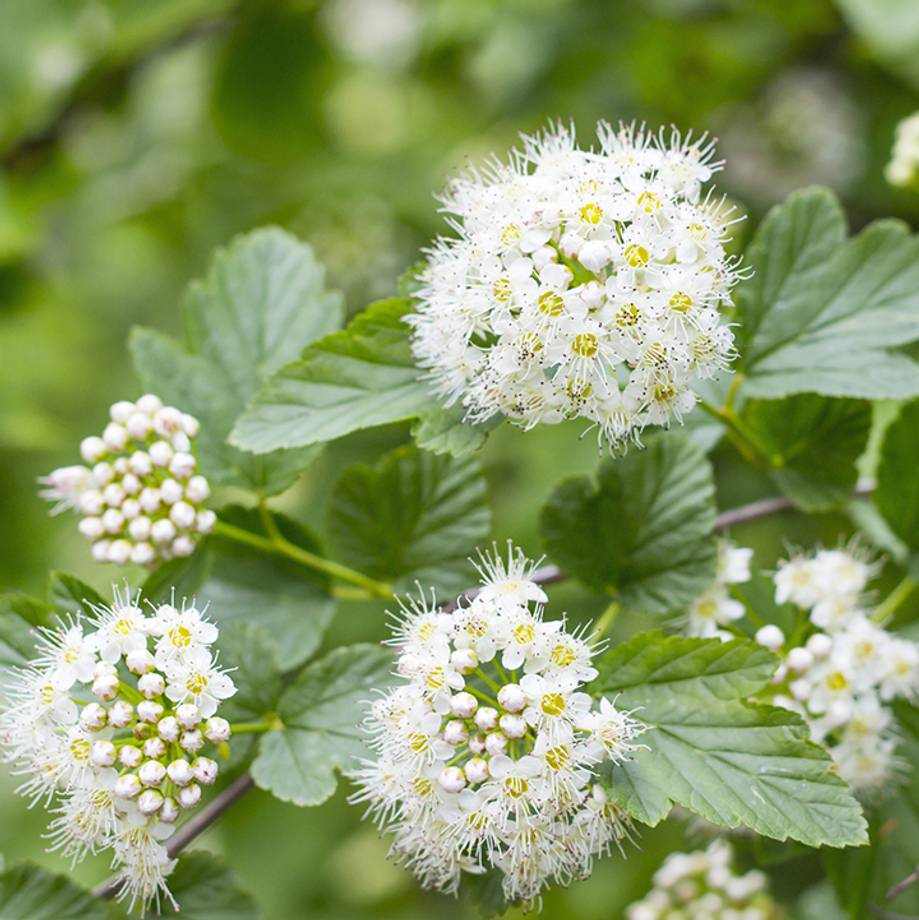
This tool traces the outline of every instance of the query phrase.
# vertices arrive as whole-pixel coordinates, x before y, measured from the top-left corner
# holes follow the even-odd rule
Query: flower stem
[[[267,507],[263,513],[263,520],[270,535],[266,537],[228,523],[218,519],[214,532],[224,537],[253,547],[265,552],[282,555],[312,569],[324,572],[330,576],[363,588],[369,596],[389,599],[393,593],[391,586],[371,578],[344,565],[324,558],[293,543],[282,535]]]
[[[251,733],[261,733],[284,729],[284,724],[279,717],[275,715],[260,721],[244,722],[231,724],[231,734],[235,735]]]
[[[726,428],[728,437],[745,459],[755,466],[762,466],[764,461],[764,453],[753,433],[730,406],[718,407],[705,400],[700,400],[699,405],[702,410],[722,423]]]
[[[882,623],[888,620],[901,605],[913,592],[919,585],[919,583],[911,576],[907,574],[875,610],[871,617],[874,622]]]
[[[614,599],[607,607],[598,621],[591,638],[596,641],[604,637],[607,632],[614,622],[621,610],[621,604]]]

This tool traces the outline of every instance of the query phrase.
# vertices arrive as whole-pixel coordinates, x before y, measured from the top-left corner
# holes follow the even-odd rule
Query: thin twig
[[[246,772],[227,787],[195,816],[180,828],[167,843],[167,850],[170,856],[174,857],[213,823],[254,785],[251,775]],[[716,518],[715,529],[720,530],[790,510],[794,507],[788,499],[775,498],[758,501],[722,513]],[[543,585],[559,582],[567,576],[554,564],[539,568],[532,576],[532,580]],[[111,898],[118,890],[118,877],[107,880],[94,891],[99,898]],[[887,896],[891,899],[919,879],[919,867],[916,872],[891,890]],[[461,593],[455,602],[444,606],[444,611],[454,610],[460,601],[473,599],[479,590],[477,586]],[[854,494],[860,496],[871,494],[876,484],[870,480],[859,481]],[[893,919],[893,914],[886,917]]]
[[[253,777],[248,773],[244,773],[229,785],[193,817],[179,828],[166,844],[166,848],[170,857],[174,857],[215,822],[220,816],[254,786]],[[115,876],[98,886],[94,893],[99,898],[110,898],[117,893],[119,885],[119,877]]]
[[[917,868],[904,879],[890,888],[886,894],[886,898],[889,902],[895,900],[901,893],[914,884],[919,881],[919,865]]]

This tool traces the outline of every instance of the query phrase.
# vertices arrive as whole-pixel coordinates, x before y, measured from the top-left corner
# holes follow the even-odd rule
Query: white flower
[[[170,604],[162,604],[157,609],[150,631],[158,638],[155,647],[155,656],[158,666],[165,669],[168,664],[176,659],[181,659],[195,653],[199,646],[212,644],[218,638],[218,629],[214,624],[204,619],[202,613],[193,606],[184,607],[180,610]]]
[[[547,599],[531,578],[533,565],[511,547],[506,562],[493,556],[479,560],[486,589],[450,614],[425,600],[403,605],[396,623],[397,673],[406,681],[373,700],[365,724],[375,756],[350,773],[358,788],[351,800],[367,804],[367,814],[395,835],[391,855],[414,872],[424,886],[455,893],[462,872],[483,872],[493,865],[502,870],[506,897],[533,902],[550,879],[563,883],[589,872],[593,859],[626,834],[623,816],[590,787],[598,763],[626,760],[643,725],[605,699],[596,713],[581,685],[597,674],[591,663],[593,651],[587,641],[566,631],[561,621],[544,622],[540,605]]]
[[[198,783],[211,784],[217,777],[218,761],[202,754],[188,764],[175,748],[198,755],[208,739],[216,743],[229,739],[230,723],[213,715],[219,702],[235,693],[232,682],[214,663],[209,647],[218,633],[193,607],[164,605],[145,614],[128,595],[115,589],[113,605],[96,607],[90,622],[68,621],[38,632],[35,658],[25,669],[13,670],[5,682],[0,710],[0,749],[13,774],[25,778],[17,790],[35,802],[55,803],[48,833],[52,848],[76,863],[88,854],[111,847],[119,874],[119,894],[144,908],[164,898],[174,905],[165,881],[175,864],[161,842],[171,834],[180,809],[194,808],[203,794]],[[148,646],[155,636],[185,628],[194,640],[169,658],[170,678],[159,672]],[[178,761],[185,764],[187,775],[173,765]]]
[[[500,414],[524,428],[574,417],[587,418],[614,446],[636,436],[645,424],[665,424],[694,408],[692,384],[725,369],[734,355],[732,334],[719,315],[740,275],[736,261],[724,253],[732,212],[714,195],[700,196],[701,187],[719,167],[707,137],[654,136],[632,125],[614,129],[602,122],[598,127],[599,149],[579,150],[572,129],[559,125],[524,141],[506,164],[495,161],[454,181],[442,200],[456,237],[439,239],[430,251],[418,294],[418,312],[405,318],[413,328],[413,351],[447,404],[461,400],[470,419],[478,422]]]
[[[718,564],[716,580],[723,584],[734,584],[748,582],[751,576],[750,568],[753,552],[751,548],[738,547],[729,540],[720,540],[718,546]]]
[[[885,170],[885,175],[889,183],[894,186],[907,187],[919,181],[919,111],[902,120],[897,127],[891,158]]]
[[[807,610],[819,601],[824,587],[812,559],[799,557],[781,563],[774,576],[775,588],[775,600],[777,604],[792,603]]]
[[[689,636],[714,637],[718,634],[719,628],[743,617],[745,612],[744,605],[730,596],[724,586],[717,584],[694,600],[690,606],[687,632]]]
[[[213,529],[217,518],[201,506],[210,493],[206,478],[196,474],[197,464],[190,440],[199,429],[198,421],[172,407],[164,407],[158,398],[149,394],[132,403],[119,400],[110,409],[111,420],[100,437],[85,438],[80,446],[82,458],[91,466],[71,466],[58,469],[38,481],[45,487],[39,495],[54,503],[52,515],[71,507],[82,515],[78,530],[92,545],[92,556],[96,561],[151,566],[158,561],[191,555],[199,537]],[[173,478],[164,478],[158,467],[168,466]]]

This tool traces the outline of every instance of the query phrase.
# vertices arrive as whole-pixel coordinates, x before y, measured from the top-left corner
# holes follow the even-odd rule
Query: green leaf
[[[55,611],[50,605],[22,594],[9,594],[0,596],[0,673],[4,668],[24,666],[34,655],[35,647],[35,627],[50,625],[53,621]]]
[[[714,490],[711,469],[702,452],[685,434],[674,432],[654,439],[645,450],[632,450],[624,457],[601,464],[596,483],[584,477],[567,480],[554,491],[542,513],[542,532],[551,557],[566,571],[593,588],[618,594],[623,606],[648,612],[669,612],[689,603],[711,583],[715,575],[717,551],[713,533],[715,519]]]
[[[278,663],[278,647],[256,623],[242,621],[222,625],[217,645],[223,662],[233,667],[232,678],[236,687],[236,693],[225,705],[232,708],[236,717],[229,721],[257,720],[273,711],[276,707],[282,691],[281,669]]]
[[[433,455],[409,445],[386,454],[375,467],[359,465],[346,469],[333,490],[329,514],[330,534],[344,561],[373,577],[393,583],[396,590],[413,590],[415,581],[448,594],[462,590],[472,582],[473,570],[468,558],[491,531],[485,481],[477,462]]]
[[[774,672],[778,659],[748,640],[686,639],[653,632],[640,635],[604,655],[598,662],[597,693],[616,699],[619,709],[635,711],[635,716],[651,727],[640,739],[648,747],[638,751],[631,762],[607,770],[611,795],[633,818],[654,826],[666,817],[672,804],[679,804],[716,824],[731,828],[743,825],[778,841],[791,838],[811,846],[853,846],[866,842],[866,824],[859,805],[835,772],[827,751],[809,741],[809,729],[796,714],[777,708],[746,703],[743,698],[764,688]]]
[[[0,919],[5,920],[106,920],[105,904],[64,876],[52,873],[31,863],[19,863],[0,873]]]
[[[267,228],[242,236],[216,254],[205,279],[190,286],[184,305],[186,345],[152,330],[134,329],[128,342],[136,370],[144,386],[198,417],[203,426],[197,443],[203,471],[215,484],[244,487],[268,495],[284,491],[316,455],[317,449],[275,452],[265,457],[251,457],[225,443],[232,426],[264,381],[283,365],[294,359],[307,344],[339,328],[344,320],[341,294],[324,290],[324,272],[309,247],[277,228]]]
[[[93,588],[74,576],[58,571],[50,573],[47,592],[49,602],[60,614],[68,614],[81,613],[85,616],[91,616],[93,612],[92,608],[106,605],[108,602]]]
[[[919,549],[919,447],[919,399],[902,408],[898,417],[887,429],[882,446],[877,472],[876,505],[892,531],[912,550]]]
[[[263,735],[251,772],[258,786],[271,792],[280,799],[302,806],[320,804],[334,793],[337,783],[335,772],[355,765],[365,749],[360,723],[364,715],[364,704],[373,690],[387,686],[391,680],[392,658],[389,652],[374,645],[355,645],[338,648],[322,659],[309,665],[285,692],[280,701],[279,712],[286,728]]]
[[[843,505],[850,497],[857,478],[856,462],[866,447],[871,426],[871,405],[862,400],[825,398],[815,394],[801,394],[781,400],[752,401],[744,409],[744,420],[755,436],[757,445],[771,468],[770,475],[777,485],[798,507],[810,512],[824,511]]]
[[[334,603],[327,578],[285,558],[213,533],[200,544],[193,556],[162,565],[144,584],[143,594],[153,600],[168,600],[174,587],[177,598],[196,596],[199,604],[208,604],[207,613],[217,624],[251,622],[264,636],[276,655],[281,669],[288,670],[308,659],[317,648],[334,612]],[[220,511],[220,521],[263,537],[267,536],[257,511],[228,506]],[[296,522],[282,516],[275,516],[281,531],[291,542],[315,553],[318,547],[312,535]]]
[[[420,415],[412,427],[411,434],[418,446],[437,454],[447,454],[459,458],[465,457],[474,453],[485,443],[488,431],[501,421],[497,417],[488,423],[474,426],[464,421],[464,411],[461,406],[455,405],[447,409],[437,407]]]
[[[846,239],[845,217],[834,195],[826,189],[808,189],[795,193],[769,213],[757,231],[746,257],[754,275],[737,288],[738,350],[741,356],[738,368],[747,378],[743,390],[749,397],[778,398],[795,393],[814,392],[829,396],[861,398],[904,398],[919,394],[919,365],[892,349],[919,339],[919,241],[900,221],[877,221],[852,239]]]
[[[411,310],[410,301],[398,297],[376,303],[357,316],[344,331],[332,334],[306,349],[300,359],[287,365],[264,386],[236,426],[229,440],[238,446],[259,453],[280,448],[298,447],[333,440],[356,430],[413,418],[436,406],[430,387],[415,365],[409,342],[410,331],[401,318]]]
[[[852,29],[885,64],[908,80],[915,89],[919,89],[919,6],[912,0],[838,0],[838,4]]]
[[[197,851],[181,855],[175,870],[168,879],[170,889],[179,906],[181,920],[257,920],[260,914],[254,899],[247,893],[241,890],[234,875],[216,856],[204,851]],[[151,916],[173,918],[177,916],[170,906],[165,906],[162,913],[154,912]]]

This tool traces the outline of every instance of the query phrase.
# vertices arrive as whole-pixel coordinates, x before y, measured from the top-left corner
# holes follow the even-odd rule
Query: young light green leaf
[[[208,604],[207,613],[217,624],[251,622],[262,632],[275,652],[280,667],[285,670],[295,667],[310,657],[317,648],[334,612],[328,579],[280,556],[212,533],[190,558],[167,563],[150,576],[143,588],[144,595],[155,601],[169,601],[174,587],[177,599],[196,596],[200,605]],[[256,511],[230,507],[220,510],[220,520],[264,538],[266,533]],[[307,530],[291,519],[278,515],[277,521],[282,533],[294,543],[312,552],[319,548]]]
[[[475,572],[467,559],[489,534],[490,522],[486,484],[477,462],[434,455],[409,445],[385,455],[375,467],[359,465],[346,469],[332,492],[329,525],[331,536],[343,559],[373,577],[391,582],[398,591],[413,591],[416,579],[424,587],[434,587],[447,594],[460,591],[471,583]]]
[[[129,342],[135,368],[144,386],[198,417],[202,424],[198,447],[203,471],[214,483],[243,487],[269,495],[285,490],[314,458],[319,449],[274,452],[268,457],[251,457],[225,443],[231,427],[265,380],[281,366],[296,357],[307,344],[339,328],[344,319],[341,294],[324,290],[324,272],[309,247],[277,228],[266,228],[238,238],[216,255],[204,280],[191,285],[184,304],[187,345],[150,330],[134,329]]]
[[[654,439],[645,450],[631,450],[625,457],[605,462],[599,469],[596,483],[584,477],[565,481],[554,491],[541,515],[542,532],[551,557],[566,571],[594,589],[615,593],[626,607],[653,613],[671,611],[685,605],[701,593],[714,579],[717,553],[713,532],[715,520],[714,490],[711,469],[700,449],[683,433],[672,432]]]
[[[856,462],[866,447],[871,426],[871,404],[861,400],[825,398],[815,394],[801,394],[782,400],[754,400],[745,407],[743,417],[770,467],[770,475],[780,489],[799,507],[810,512],[824,511],[843,505],[850,497],[857,478]]]
[[[744,640],[689,639],[645,632],[600,658],[597,693],[616,698],[619,709],[631,710],[651,728],[641,736],[646,748],[637,752],[632,761],[607,771],[611,795],[635,819],[654,826],[667,816],[673,803],[681,805],[714,823],[732,828],[743,825],[777,840],[794,839],[811,846],[854,846],[866,842],[866,825],[860,807],[836,773],[827,751],[809,741],[809,731],[798,715],[774,707],[748,704],[743,699],[768,683],[778,661],[754,643]]]
[[[747,378],[743,388],[746,395],[770,399],[803,392],[854,398],[903,398],[919,394],[919,365],[892,349],[919,339],[919,237],[910,234],[904,224],[889,220],[877,222],[847,241],[844,215],[835,197],[826,189],[808,189],[795,193],[766,216],[748,251],[747,260],[754,274],[737,288],[738,347],[741,357],[737,367]]]
[[[257,905],[252,897],[241,889],[234,875],[219,858],[208,852],[197,851],[181,855],[175,870],[168,878],[170,890],[178,903],[182,920],[256,920],[260,915]],[[160,912],[155,911],[149,916],[169,918],[176,916],[175,910],[167,906]]]
[[[301,806],[318,805],[332,795],[337,785],[336,772],[354,766],[365,749],[360,724],[364,714],[364,705],[374,689],[386,687],[391,681],[392,657],[386,650],[374,645],[355,645],[337,648],[322,659],[309,665],[283,694],[278,708],[285,729],[268,733],[261,738],[258,755],[250,768],[256,784],[281,799]]]
[[[81,888],[64,876],[52,873],[31,863],[19,863],[4,870],[0,875],[0,917],[4,920],[106,920],[105,904],[86,890]]]
[[[911,550],[919,550],[919,444],[919,399],[902,408],[898,417],[887,429],[882,446],[877,472],[877,489],[875,495],[877,507],[895,535],[901,539]]]

